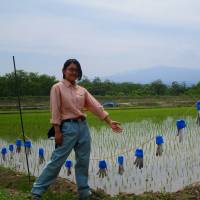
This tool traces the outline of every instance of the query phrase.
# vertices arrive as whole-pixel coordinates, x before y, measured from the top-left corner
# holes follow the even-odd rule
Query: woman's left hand
[[[119,122],[115,121],[111,121],[110,124],[110,126],[114,132],[118,133],[122,132],[123,128],[121,127]]]
[[[121,127],[119,122],[115,121],[111,121],[110,126],[114,132],[118,133],[122,132],[123,128]]]
[[[121,127],[119,122],[115,121],[113,121],[108,115],[104,120],[112,129],[114,132],[118,133],[122,132],[123,128]]]

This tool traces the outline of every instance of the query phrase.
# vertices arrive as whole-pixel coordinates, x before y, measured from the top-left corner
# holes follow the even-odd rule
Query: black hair
[[[64,72],[70,64],[73,64],[71,63],[75,64],[78,69],[78,80],[81,80],[82,76],[82,71],[81,66],[78,60],[74,59],[70,59],[66,60],[66,61],[63,66],[62,70],[63,74],[63,78],[65,78]]]

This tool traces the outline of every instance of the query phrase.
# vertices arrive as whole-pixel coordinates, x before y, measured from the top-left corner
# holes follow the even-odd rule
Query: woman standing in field
[[[50,106],[52,115],[51,122],[53,124],[55,131],[55,142],[58,147],[54,151],[52,154],[51,159],[45,167],[42,173],[33,185],[32,192],[32,200],[40,200],[42,194],[54,181],[58,175],[62,166],[73,149],[74,149],[76,158],[75,173],[78,193],[81,200],[90,196],[91,192],[88,183],[88,174],[91,145],[91,141],[90,132],[86,120],[86,116],[82,109],[86,108],[108,124],[114,132],[121,132],[122,130],[120,123],[112,120],[99,102],[84,88],[76,84],[76,80],[81,80],[82,74],[81,64],[75,59],[70,59],[65,62],[62,70],[63,74],[63,79],[52,86],[50,96]]]

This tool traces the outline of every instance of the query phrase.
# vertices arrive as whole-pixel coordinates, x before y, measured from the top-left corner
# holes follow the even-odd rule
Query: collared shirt
[[[76,118],[81,116],[85,116],[86,118],[86,115],[83,110],[85,108],[92,112],[93,113],[101,119],[104,119],[108,114],[104,109],[102,105],[83,87],[80,86],[76,84],[75,85],[71,84],[68,80],[64,79],[61,80],[61,81],[53,85],[51,89],[50,96],[50,108],[52,116],[50,122],[51,123],[60,125],[62,120],[67,119],[71,119]]]

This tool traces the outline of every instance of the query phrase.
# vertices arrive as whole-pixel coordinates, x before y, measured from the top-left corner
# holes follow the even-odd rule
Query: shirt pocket
[[[76,98],[77,106],[80,108],[78,109],[82,109],[84,107],[85,101],[85,93],[82,91],[77,91],[76,94]]]

